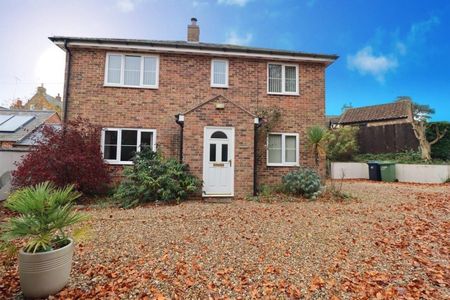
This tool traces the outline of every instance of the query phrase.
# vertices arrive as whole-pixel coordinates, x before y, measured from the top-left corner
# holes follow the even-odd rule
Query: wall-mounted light
[[[215,108],[218,109],[224,109],[225,105],[224,103],[215,103]]]

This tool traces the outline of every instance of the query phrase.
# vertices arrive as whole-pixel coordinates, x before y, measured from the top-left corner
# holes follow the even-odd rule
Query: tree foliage
[[[42,182],[49,181],[60,187],[73,184],[77,190],[87,194],[96,194],[105,192],[110,182],[110,178],[107,166],[102,159],[100,143],[100,137],[101,129],[81,119],[76,120],[62,125],[62,129],[49,126],[42,127],[42,140],[38,142],[18,165],[17,169],[12,173],[13,177],[13,185],[17,188],[35,185]]]
[[[450,134],[447,134],[431,146],[431,155],[433,160],[438,159],[443,160],[450,161]],[[426,133],[428,140],[434,140],[436,137],[436,126],[439,132],[446,132],[444,131],[450,132],[450,122],[434,122],[430,123],[430,127],[427,128]]]
[[[326,129],[320,126],[311,126],[307,131],[307,141],[308,145],[312,150],[314,155],[316,168],[317,167],[319,167],[319,161],[321,156],[325,156],[326,154],[326,141],[327,133]]]
[[[357,153],[359,149],[357,139],[357,135],[359,128],[355,127],[340,127],[328,131],[325,139],[326,143],[326,152],[327,158],[333,161],[343,161],[352,159],[353,155]]]
[[[397,101],[407,101],[411,103],[412,117],[413,117],[412,124],[413,130],[416,137],[418,139],[421,152],[422,159],[426,161],[431,161],[431,146],[435,144],[446,135],[447,129],[446,127],[442,132],[438,126],[428,124],[428,121],[435,112],[435,110],[428,105],[420,104],[412,101],[412,98],[407,96],[401,96],[397,98]],[[433,139],[429,140],[430,134],[427,135],[427,132],[432,126],[435,134]]]

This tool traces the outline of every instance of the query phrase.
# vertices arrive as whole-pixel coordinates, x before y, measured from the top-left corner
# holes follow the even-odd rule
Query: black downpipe
[[[63,94],[64,100],[64,111],[63,122],[67,122],[68,107],[69,89],[70,78],[71,70],[71,58],[72,54],[70,50],[67,46],[68,46],[68,42],[67,38],[64,42],[64,47],[68,56],[67,59],[67,65],[66,70],[67,74],[65,79],[65,83],[64,96]]]
[[[253,196],[257,196],[258,195],[257,180],[257,138],[257,130],[261,125],[260,121],[258,124],[254,124],[254,157],[253,176]]]
[[[182,164],[183,160],[183,139],[184,133],[183,135],[184,129],[184,123],[183,121],[179,121],[179,116],[181,115],[176,115],[176,122],[180,127],[180,143],[179,156],[179,160]]]

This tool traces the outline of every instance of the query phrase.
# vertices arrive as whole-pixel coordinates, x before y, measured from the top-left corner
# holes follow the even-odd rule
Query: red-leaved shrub
[[[32,185],[46,181],[50,181],[59,186],[64,186],[68,184],[74,184],[76,189],[86,194],[98,194],[106,192],[111,179],[109,175],[107,166],[103,161],[101,152],[100,139],[101,128],[94,126],[88,122],[80,119],[62,124],[60,128],[46,125],[42,129],[43,138],[37,143],[18,165],[17,169],[12,173],[13,179],[13,186],[17,188]]]

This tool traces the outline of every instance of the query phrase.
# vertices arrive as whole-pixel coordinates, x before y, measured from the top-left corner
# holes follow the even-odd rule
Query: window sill
[[[298,163],[287,163],[275,164],[267,163],[266,166],[271,167],[298,167],[301,165]]]
[[[102,85],[105,87],[123,88],[127,88],[142,89],[157,89],[160,87],[156,86],[139,86],[123,85],[107,84]]]
[[[298,96],[301,94],[297,93],[279,93],[271,92],[267,92],[268,95],[284,96]]]
[[[111,165],[133,165],[133,162],[131,161],[118,161],[104,160],[106,164]]]
[[[211,88],[221,88],[226,89],[230,86],[226,85],[211,85]]]

